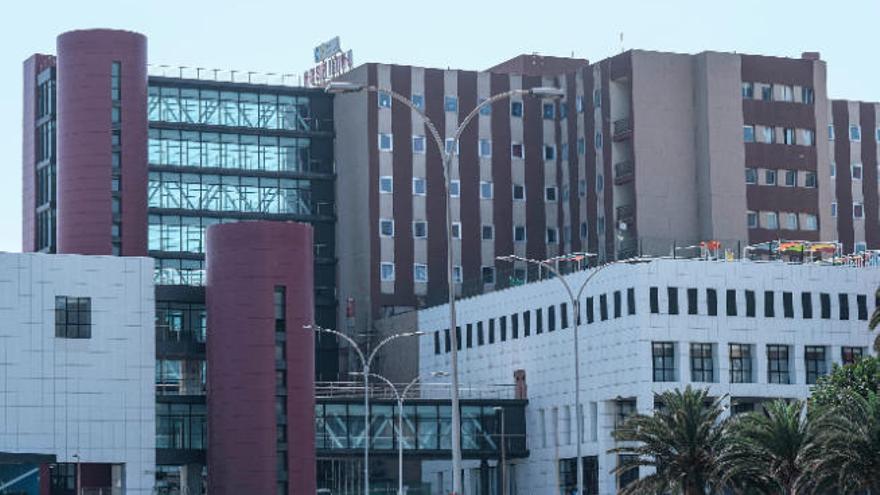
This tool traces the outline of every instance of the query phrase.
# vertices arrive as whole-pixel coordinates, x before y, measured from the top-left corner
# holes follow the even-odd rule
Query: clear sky
[[[877,53],[880,12],[879,0],[818,1],[716,0],[563,0],[538,2],[485,0],[396,1],[260,0],[3,0],[0,22],[0,184],[0,251],[20,251],[21,183],[21,62],[34,52],[55,53],[55,35],[70,29],[108,27],[135,30],[148,35],[150,63],[299,74],[310,66],[313,46],[338,34],[344,48],[353,48],[355,63],[387,62],[446,68],[484,69],[520,53],[583,57],[595,61],[630,48],[683,52],[711,50],[798,57],[802,51],[819,51],[828,64],[829,96],[880,102],[880,64]]]

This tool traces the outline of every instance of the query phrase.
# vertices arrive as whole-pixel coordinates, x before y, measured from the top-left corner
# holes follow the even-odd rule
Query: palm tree
[[[865,396],[848,391],[841,404],[831,406],[818,411],[813,425],[816,433],[814,445],[806,451],[807,467],[814,472],[820,488],[830,489],[837,493],[863,492],[868,490],[872,493],[880,493],[880,396],[872,391]]]
[[[683,392],[679,390],[664,393],[658,396],[664,407],[650,416],[638,414],[630,417],[612,434],[617,442],[632,442],[608,451],[621,455],[622,460],[614,471],[618,476],[638,466],[656,467],[656,472],[631,483],[618,493],[625,495],[654,495],[658,493],[678,492],[687,495],[703,495],[708,487],[716,487],[724,472],[719,463],[719,454],[723,449],[723,425],[718,421],[723,411],[720,399],[712,400],[708,395],[708,390],[693,389],[689,385]]]
[[[804,412],[804,403],[799,401],[788,402],[781,400],[776,400],[767,405],[763,411],[748,413],[731,419],[727,427],[728,442],[722,460],[727,467],[726,476],[732,484],[751,487],[761,493],[790,495],[797,493],[807,480],[804,474],[804,453],[812,440],[808,420]]]
[[[876,329],[880,323],[880,304],[875,309],[873,313],[869,322],[869,329],[872,331]],[[879,333],[875,340],[874,345],[874,350],[880,355],[880,335]],[[875,300],[880,302],[880,288],[878,288],[875,294]]]

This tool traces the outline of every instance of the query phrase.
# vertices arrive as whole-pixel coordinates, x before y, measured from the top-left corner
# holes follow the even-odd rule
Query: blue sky
[[[566,0],[552,2],[445,0],[429,3],[401,1],[338,1],[333,9],[328,1],[202,0],[5,0],[0,27],[0,189],[0,251],[20,251],[21,181],[21,62],[34,52],[55,53],[55,35],[74,28],[109,27],[138,30],[148,36],[150,63],[274,72],[299,73],[310,66],[313,46],[338,34],[344,47],[353,48],[355,63],[382,62],[481,70],[520,53],[583,57],[595,61],[616,53],[623,47],[677,52],[726,51],[798,57],[802,51],[819,51],[828,63],[829,96],[880,102],[880,66],[877,56],[880,4],[877,0],[824,1],[708,0],[617,0],[605,2]]]

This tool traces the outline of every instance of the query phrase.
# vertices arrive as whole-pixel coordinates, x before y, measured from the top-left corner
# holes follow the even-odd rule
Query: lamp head
[[[324,91],[330,94],[341,94],[358,92],[363,90],[364,86],[359,84],[347,81],[331,81],[325,86]]]
[[[528,92],[529,95],[541,98],[558,100],[565,96],[565,92],[559,88],[546,86],[530,88]]]

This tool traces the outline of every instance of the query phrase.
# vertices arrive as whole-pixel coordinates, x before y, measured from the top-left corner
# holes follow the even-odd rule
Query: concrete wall
[[[5,452],[55,454],[58,462],[76,463],[75,453],[83,463],[125,464],[125,494],[153,494],[156,435],[154,393],[155,356],[154,301],[152,278],[153,260],[145,258],[124,258],[2,253],[0,258],[0,350],[0,445]],[[90,297],[92,310],[91,339],[55,338],[55,296]]]

